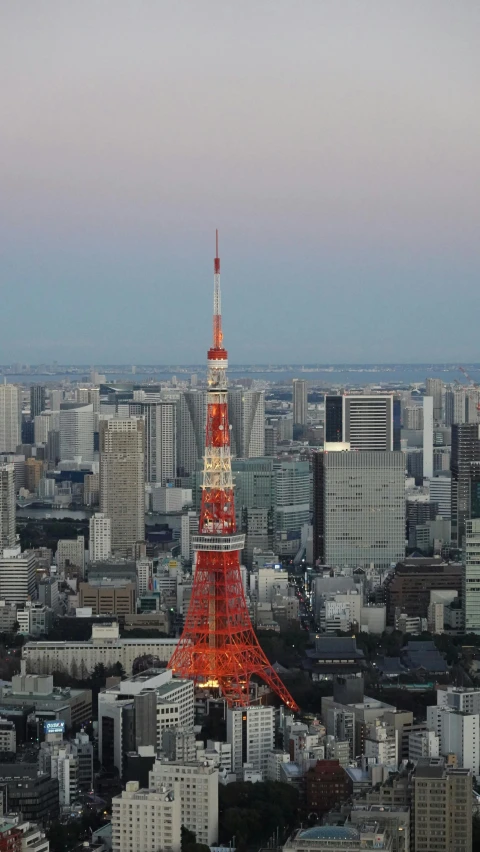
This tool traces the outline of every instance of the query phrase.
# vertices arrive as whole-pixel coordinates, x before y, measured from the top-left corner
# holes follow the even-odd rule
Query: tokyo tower
[[[297,706],[263,652],[252,627],[242,584],[239,555],[244,546],[244,535],[236,532],[233,482],[231,464],[227,393],[227,352],[223,345],[221,312],[220,273],[217,230],[214,270],[213,344],[208,353],[208,389],[205,449],[199,532],[192,542],[197,556],[191,599],[183,632],[169,665],[176,675],[195,680],[197,686],[218,687],[230,706],[248,706],[250,681],[253,675],[262,678],[290,709],[297,710]]]

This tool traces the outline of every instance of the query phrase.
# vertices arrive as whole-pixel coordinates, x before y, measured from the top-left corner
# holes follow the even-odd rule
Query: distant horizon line
[[[407,367],[441,367],[447,369],[459,369],[458,362],[454,361],[441,362],[433,361],[422,362],[418,361],[362,362],[349,361],[347,362],[303,362],[299,363],[287,362],[249,362],[233,362],[229,364],[229,368],[258,368],[277,369],[281,368],[292,369],[328,369],[342,367],[377,367],[382,368]],[[158,369],[184,369],[189,368],[206,369],[206,363],[140,363],[134,364],[130,362],[124,363],[101,363],[93,365],[72,362],[68,363],[61,363],[57,362],[49,363],[44,362],[28,364],[17,363],[0,365],[0,373],[5,370],[16,372],[13,368],[19,366],[22,373],[32,369],[44,368],[57,370],[62,368],[73,369],[83,369],[97,372],[103,369],[137,369],[141,368]],[[480,368],[480,362],[473,362],[463,361],[461,367]]]

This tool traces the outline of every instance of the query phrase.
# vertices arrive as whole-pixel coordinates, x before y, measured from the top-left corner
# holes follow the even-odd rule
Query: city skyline
[[[366,12],[355,3],[252,4],[178,3],[173,6],[107,7],[86,1],[79,9],[51,0],[41,11],[30,4],[3,9],[0,68],[9,84],[2,93],[4,121],[0,166],[3,190],[0,206],[4,316],[23,318],[21,340],[14,322],[4,323],[0,361],[168,361],[201,362],[201,332],[211,311],[208,274],[213,228],[220,227],[227,335],[237,362],[389,362],[401,360],[408,330],[408,357],[413,361],[471,361],[476,355],[474,344],[480,261],[477,242],[479,165],[476,152],[480,129],[474,84],[480,70],[477,49],[480,11],[475,3],[434,2],[389,4],[371,1]],[[46,311],[54,334],[38,334],[37,317]],[[461,340],[449,331],[461,323]]]

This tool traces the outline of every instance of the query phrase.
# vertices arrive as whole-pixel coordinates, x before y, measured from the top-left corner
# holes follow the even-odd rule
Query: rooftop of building
[[[352,826],[316,826],[299,832],[298,838],[302,840],[359,840],[360,834],[358,829]]]

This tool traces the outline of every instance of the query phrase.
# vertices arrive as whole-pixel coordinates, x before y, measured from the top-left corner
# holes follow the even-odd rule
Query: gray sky
[[[0,4],[0,361],[187,363],[203,361],[210,341],[214,230],[220,229],[225,340],[232,362],[479,361],[480,269],[480,4],[475,0],[249,0],[20,0]]]

